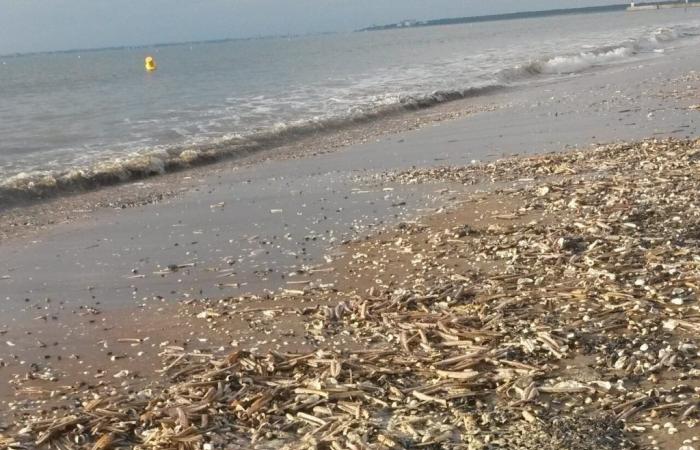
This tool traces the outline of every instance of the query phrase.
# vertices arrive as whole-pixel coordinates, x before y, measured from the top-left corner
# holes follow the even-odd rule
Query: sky
[[[622,1],[598,0],[0,0],[0,54],[137,45],[245,37],[342,31],[349,31],[367,26],[398,22],[405,19],[419,20],[533,10],[613,4]]]

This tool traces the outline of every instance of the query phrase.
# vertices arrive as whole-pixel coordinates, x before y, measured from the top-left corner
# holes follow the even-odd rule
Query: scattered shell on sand
[[[276,296],[280,299],[317,300],[320,306],[297,311],[306,323],[306,338],[316,349],[307,353],[200,352],[164,347],[163,387],[134,391],[88,391],[80,404],[72,405],[68,414],[23,417],[23,429],[9,431],[0,444],[8,447],[186,449],[244,448],[355,449],[386,448],[460,448],[617,449],[634,447],[633,435],[653,429],[678,430],[696,426],[700,393],[697,340],[700,324],[697,298],[700,281],[700,148],[697,142],[667,140],[605,146],[594,149],[454,168],[423,169],[385,175],[387,180],[411,183],[435,181],[521,183],[494,194],[516,205],[510,212],[493,215],[483,227],[459,224],[448,230],[402,223],[391,242],[367,241],[374,251],[355,251],[344,269],[358,273],[363,268],[377,280],[367,291],[322,289],[300,282]],[[197,317],[223,325],[231,311],[226,301],[204,303]],[[405,257],[403,268],[411,275],[388,283],[389,253]],[[355,344],[345,347],[329,344],[341,336]],[[460,263],[474,263],[473,269],[463,270]]]

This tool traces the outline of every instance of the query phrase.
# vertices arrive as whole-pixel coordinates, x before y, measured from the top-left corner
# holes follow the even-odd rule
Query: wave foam
[[[583,52],[577,55],[556,57],[541,63],[539,71],[545,74],[562,74],[579,72],[586,69],[600,65],[629,58],[636,53],[632,48],[624,47],[619,47],[608,51],[596,53],[594,52]]]
[[[677,28],[659,28],[636,40],[629,40],[619,44],[592,49],[575,54],[568,54],[539,59],[513,68],[503,70],[499,74],[499,78],[505,82],[513,82],[544,74],[568,74],[580,72],[591,68],[628,59],[642,52],[650,52],[659,53],[663,50],[662,46],[674,41],[688,37],[697,36],[698,27],[679,27]]]

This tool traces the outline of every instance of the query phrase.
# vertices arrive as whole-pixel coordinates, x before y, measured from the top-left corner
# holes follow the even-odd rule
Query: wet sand
[[[449,164],[462,165],[509,155],[564,150],[571,147],[657,136],[696,137],[699,112],[688,107],[697,103],[700,80],[693,70],[698,57],[688,51],[641,63],[612,67],[557,82],[441,106],[438,116],[435,110],[407,114],[392,130],[419,128],[397,134],[374,131],[356,135],[314,148],[291,148],[286,155],[259,155],[249,161],[225,162],[131,185],[106,189],[3,214],[0,269],[2,350],[0,354],[7,380],[41,372],[59,381],[36,381],[38,388],[121,381],[114,376],[125,370],[141,372],[149,383],[153,369],[161,364],[157,354],[169,345],[208,349],[251,343],[250,347],[308,349],[300,328],[287,337],[273,331],[267,334],[260,318],[232,320],[227,333],[189,316],[178,302],[238,295],[247,291],[259,294],[296,287],[294,273],[321,266],[343,251],[342,243],[445,207],[467,186],[376,184],[372,177],[381,171]],[[0,386],[4,399],[18,408],[35,408],[24,390],[35,383],[20,382]],[[241,308],[266,308],[265,299],[250,299]],[[39,226],[22,226],[24,218]],[[342,141],[357,143],[342,147]],[[465,116],[448,122],[445,118]]]

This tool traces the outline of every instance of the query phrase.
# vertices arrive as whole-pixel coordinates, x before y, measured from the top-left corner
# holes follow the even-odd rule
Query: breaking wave
[[[680,27],[678,28],[659,28],[643,38],[635,40],[628,40],[617,45],[607,46],[582,52],[575,54],[557,55],[534,60],[522,65],[502,70],[499,74],[499,78],[504,82],[513,82],[540,75],[565,74],[577,73],[591,68],[625,60],[644,52],[652,52],[661,48],[670,42],[684,38],[698,36],[698,27]]]
[[[91,166],[61,171],[36,171],[20,173],[0,182],[0,206],[10,206],[19,202],[50,197],[64,193],[78,192],[145,178],[234,157],[243,157],[315,134],[334,132],[355,124],[361,124],[404,111],[424,109],[443,103],[488,94],[504,87],[500,85],[486,85],[462,90],[439,91],[423,96],[403,96],[376,108],[355,112],[349,115],[325,118],[321,117],[278,124],[268,130],[245,136],[228,137],[211,144],[192,147],[178,146],[133,154],[96,163]]]

